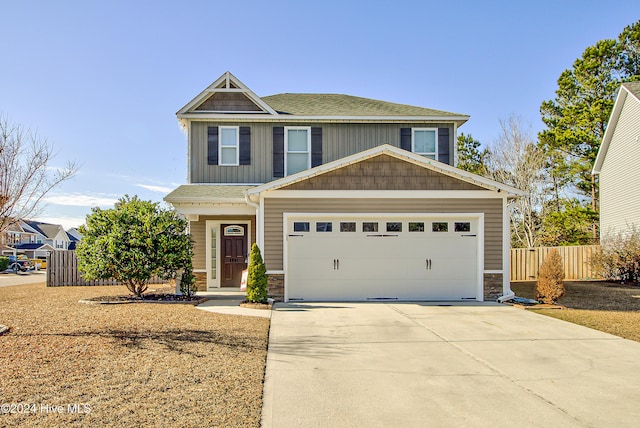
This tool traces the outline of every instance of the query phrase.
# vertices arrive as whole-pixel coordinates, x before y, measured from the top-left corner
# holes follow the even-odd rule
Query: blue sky
[[[40,218],[69,227],[81,224],[93,205],[108,208],[125,193],[157,201],[186,179],[186,141],[174,113],[228,69],[259,96],[288,92],[342,93],[468,114],[472,117],[459,131],[473,136],[485,144],[493,142],[499,131],[499,120],[515,113],[531,124],[533,132],[543,129],[538,109],[543,100],[553,98],[558,76],[589,46],[604,38],[615,38],[624,27],[640,19],[639,1],[546,1],[526,2],[500,1],[477,2],[389,1],[234,1],[16,1],[0,0],[0,113],[12,122],[32,128],[54,145],[57,154],[52,167],[73,159],[82,165],[76,177],[52,191]]]

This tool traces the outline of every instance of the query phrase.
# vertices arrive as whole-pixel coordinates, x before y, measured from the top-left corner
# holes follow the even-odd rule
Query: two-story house
[[[514,188],[455,168],[457,128],[469,120],[467,115],[352,96],[333,94],[281,94],[259,97],[228,71],[177,112],[177,118],[187,134],[188,181],[164,198],[189,219],[194,246],[193,266],[199,283],[208,289],[239,286],[241,273],[246,266],[251,243],[259,245],[267,268],[270,295],[290,300],[490,300],[512,295],[509,285],[509,232],[508,199],[522,193]]]
[[[593,168],[593,174],[599,175],[600,209],[600,230],[601,238],[605,238],[609,234],[613,234],[630,232],[634,227],[640,230],[640,192],[635,191],[640,184],[640,82],[628,82],[621,85]]]
[[[35,258],[46,259],[48,252],[55,249],[47,242],[48,238],[36,225],[40,223],[27,220],[16,220],[4,233],[2,239],[3,243],[2,254],[7,255],[16,253],[25,255],[30,258],[35,259]]]

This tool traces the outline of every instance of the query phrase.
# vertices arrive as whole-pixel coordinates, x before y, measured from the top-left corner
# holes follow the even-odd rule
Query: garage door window
[[[448,232],[448,222],[433,222],[432,225],[432,231],[435,232]]]
[[[454,224],[454,228],[455,232],[470,232],[471,229],[470,222],[455,222]]]
[[[316,222],[316,232],[332,232],[332,222]]]
[[[400,222],[387,222],[386,225],[386,231],[389,232],[402,232],[402,223]]]
[[[378,232],[378,223],[376,222],[363,222],[362,227],[362,231],[365,232]]]
[[[409,232],[424,232],[424,222],[409,222]]]
[[[341,222],[340,225],[340,232],[356,232],[356,223],[354,222]]]
[[[310,230],[310,223],[308,222],[294,222],[294,232],[309,232]]]

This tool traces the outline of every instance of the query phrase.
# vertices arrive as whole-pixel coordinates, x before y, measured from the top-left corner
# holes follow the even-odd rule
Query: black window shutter
[[[251,140],[250,127],[246,126],[244,127],[239,127],[239,165],[251,165]]]
[[[450,164],[449,134],[449,128],[438,128],[438,152],[437,150],[438,156],[438,161],[448,164]]]
[[[412,136],[411,128],[401,128],[400,131],[400,147],[405,150],[410,151],[412,150],[412,146],[411,142]]]
[[[218,165],[218,127],[212,126],[208,127],[207,140],[208,164],[211,165]]]
[[[315,167],[322,164],[322,127],[311,127],[311,167]]]
[[[273,174],[274,178],[284,177],[284,127],[273,127]]]

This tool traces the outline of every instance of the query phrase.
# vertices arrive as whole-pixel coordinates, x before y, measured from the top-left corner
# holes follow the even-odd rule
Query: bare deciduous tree
[[[69,162],[62,168],[52,168],[49,164],[54,156],[51,145],[47,141],[30,130],[18,125],[11,124],[5,117],[0,117],[0,234],[17,220],[30,217],[38,214],[44,196],[55,187],[75,174],[78,168],[76,162]]]
[[[539,245],[539,235],[541,224],[542,210],[544,206],[546,178],[544,171],[544,153],[537,145],[530,130],[523,127],[521,118],[512,115],[506,120],[500,120],[501,134],[489,150],[487,164],[489,176],[495,180],[510,185],[528,193],[509,204],[512,230],[512,245],[522,247],[533,247]]]

